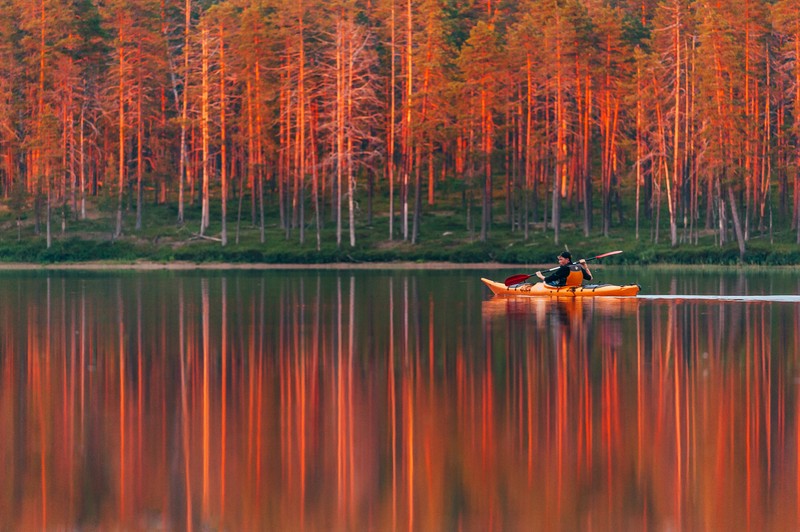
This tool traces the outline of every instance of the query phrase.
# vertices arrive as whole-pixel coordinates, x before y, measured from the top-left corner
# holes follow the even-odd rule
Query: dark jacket
[[[570,264],[561,266],[554,272],[550,275],[545,277],[544,282],[552,286],[565,286],[567,279],[572,272],[581,272],[584,280],[591,280],[592,276],[578,263],[572,263]]]

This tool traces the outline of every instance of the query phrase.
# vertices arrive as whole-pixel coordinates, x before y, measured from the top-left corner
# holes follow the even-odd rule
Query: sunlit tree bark
[[[794,146],[794,180],[792,190],[792,209],[791,226],[796,232],[796,243],[800,244],[800,69],[797,62],[800,57],[800,0],[780,0],[773,5],[771,20],[776,30],[783,39],[783,45],[780,51],[779,64],[783,67],[778,69],[778,73],[784,73],[788,88],[780,93],[788,97],[787,107],[790,107],[792,123],[789,125]]]
[[[206,21],[200,22],[201,58],[201,103],[200,107],[201,115],[200,119],[201,133],[201,157],[202,175],[200,235],[204,235],[210,221],[210,167],[209,140],[210,132],[209,89],[210,85],[209,62],[209,29]]]
[[[220,137],[220,177],[221,195],[220,199],[221,211],[221,242],[222,246],[226,246],[228,241],[227,226],[228,182],[228,164],[227,113],[227,94],[226,87],[227,83],[226,72],[225,52],[226,42],[226,21],[221,17],[218,24],[219,52],[219,95]]]
[[[496,99],[499,87],[497,83],[499,52],[494,25],[480,21],[475,27],[462,50],[459,62],[466,83],[471,89],[471,95],[464,103],[467,107],[465,115],[470,117],[470,122],[478,135],[480,159],[482,170],[481,188],[482,210],[480,239],[485,242],[488,238],[491,229],[492,207],[492,155],[494,143]]]
[[[409,237],[408,221],[409,209],[409,184],[413,161],[414,124],[413,120],[414,90],[413,22],[412,0],[406,0],[405,55],[404,59],[405,71],[405,85],[403,109],[404,121],[401,152],[403,156],[402,184],[401,189],[402,215],[403,240],[407,241]]]
[[[598,53],[601,60],[602,69],[598,71],[598,89],[597,100],[599,119],[599,133],[602,139],[601,166],[601,177],[603,236],[610,236],[613,196],[619,193],[615,189],[619,184],[618,161],[621,155],[619,147],[621,122],[625,118],[621,116],[623,95],[621,80],[630,75],[625,59],[630,53],[622,41],[621,10],[610,8],[600,8],[593,18],[597,25]]]
[[[180,124],[180,145],[178,187],[178,213],[177,222],[180,226],[185,222],[184,203],[184,190],[188,159],[187,148],[187,142],[189,83],[190,57],[190,43],[192,12],[192,4],[191,0],[185,0],[184,9],[184,30],[182,83]]]
[[[356,21],[358,13],[355,9],[347,9],[349,2],[335,6],[331,13],[332,34],[333,42],[324,67],[322,93],[334,97],[328,102],[322,129],[327,132],[328,144],[334,148],[330,158],[335,164],[334,201],[337,246],[341,246],[343,228],[342,201],[346,190],[350,246],[354,247],[356,243],[355,222],[355,210],[356,176],[359,168],[369,164],[378,154],[379,141],[373,134],[376,118],[381,111],[375,90],[374,70],[377,59],[370,45],[373,37],[366,27]]]
[[[661,205],[667,208],[671,244],[697,243],[706,233],[720,245],[770,230],[776,203],[779,223],[790,222],[800,239],[800,189],[797,121],[800,80],[795,63],[800,51],[796,0],[748,0],[744,3],[634,0],[607,4],[584,0],[535,0],[443,5],[431,0],[283,4],[265,0],[217,1],[218,18],[200,17],[200,3],[138,0],[125,4],[79,0],[69,6],[49,0],[10,0],[0,6],[0,194],[8,198],[17,182],[25,184],[19,208],[23,215],[30,197],[36,229],[44,221],[48,244],[52,241],[49,210],[58,206],[64,233],[70,208],[83,219],[92,214],[94,193],[111,199],[114,237],[123,234],[125,214],[136,202],[136,229],[141,228],[151,189],[156,203],[177,208],[179,223],[185,221],[184,203],[199,198],[201,234],[206,234],[217,193],[226,219],[230,193],[251,202],[252,225],[264,240],[266,211],[278,208],[281,228],[305,238],[307,208],[315,209],[318,248],[323,244],[321,211],[330,206],[340,240],[348,224],[352,244],[358,222],[372,219],[372,197],[387,194],[390,240],[401,220],[403,238],[416,244],[424,226],[421,211],[438,207],[438,179],[452,179],[459,190],[468,229],[481,194],[481,239],[491,236],[493,201],[504,195],[509,229],[527,236],[532,223],[562,240],[562,224],[591,236],[594,194],[606,237],[613,235],[617,211],[622,221],[623,194],[634,195],[657,241]],[[358,208],[361,189],[367,190],[367,208]],[[337,30],[337,17],[351,25]]]
[[[126,115],[127,87],[125,82],[128,72],[126,53],[127,35],[126,31],[128,23],[122,8],[118,7],[115,16],[117,23],[117,73],[118,77],[117,84],[117,94],[118,108],[117,117],[118,135],[117,139],[118,143],[117,159],[118,167],[118,183],[115,237],[119,237],[122,232],[122,220],[123,200],[126,172]]]
[[[387,177],[389,189],[389,218],[388,225],[390,242],[394,237],[394,229],[395,193],[394,189],[395,179],[394,175],[395,167],[396,108],[396,12],[394,0],[389,0],[390,4],[390,80],[388,89],[389,95],[388,133],[387,144]]]

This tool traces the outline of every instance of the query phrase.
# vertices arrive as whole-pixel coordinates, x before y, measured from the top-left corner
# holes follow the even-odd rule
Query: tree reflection
[[[140,278],[30,280],[15,289],[2,288],[0,335],[0,517],[9,528],[321,529],[516,529],[536,523],[543,528],[783,528],[800,526],[799,394],[795,391],[800,313],[794,304],[622,299],[491,299],[474,308],[444,299],[412,276],[361,277],[339,272],[331,276],[302,276],[293,283],[274,282],[266,276],[171,277],[144,284]]]

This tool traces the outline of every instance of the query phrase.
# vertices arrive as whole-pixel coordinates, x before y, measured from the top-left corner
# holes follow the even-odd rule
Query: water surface
[[[572,300],[492,298],[478,277],[502,278],[517,271],[486,271],[42,272],[0,272],[0,530],[60,529],[387,530],[688,529],[797,529],[800,525],[800,465],[799,374],[800,276],[791,271],[744,273],[739,271],[653,272],[645,269],[594,268],[604,282],[640,282],[643,297]]]

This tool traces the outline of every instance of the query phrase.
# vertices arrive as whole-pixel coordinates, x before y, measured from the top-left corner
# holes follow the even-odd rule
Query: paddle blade
[[[527,280],[527,279],[533,275],[527,274],[515,274],[505,279],[504,284],[507,286],[518,284]]]
[[[613,251],[596,256],[594,259],[598,259],[614,255],[619,254],[623,252],[622,250],[615,250],[617,251]]]

